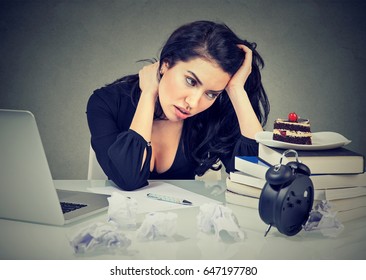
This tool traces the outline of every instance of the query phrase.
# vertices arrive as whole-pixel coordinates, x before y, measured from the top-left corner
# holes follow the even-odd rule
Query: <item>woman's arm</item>
[[[142,136],[147,142],[151,141],[152,126],[153,122],[155,105],[158,93],[158,83],[157,73],[159,65],[157,61],[156,63],[146,66],[139,71],[139,85],[141,90],[141,94],[134,117],[130,126],[130,128]]]
[[[97,159],[105,174],[120,188],[126,190],[133,190],[145,186],[150,173],[150,164],[142,164],[143,155],[147,150],[147,157],[151,158],[151,147],[147,146],[145,139],[140,135],[134,131],[128,129],[134,115],[135,109],[130,102],[130,97],[125,95],[121,92],[125,89],[115,86],[109,86],[95,91],[88,100],[87,109],[87,118],[91,136],[91,144],[96,154]]]
[[[134,117],[130,126],[130,129],[134,131],[143,137],[147,143],[151,143],[151,138],[154,115],[155,105],[158,94],[158,84],[157,73],[159,64],[157,61],[156,63],[146,66],[139,71],[139,86],[141,90],[141,93]],[[143,154],[143,158],[141,164],[142,169],[144,165],[146,160],[151,160],[151,155],[147,159],[147,150],[145,150]],[[150,166],[150,162],[145,163]]]
[[[118,97],[120,93],[117,86],[112,89],[96,91],[89,99],[87,109],[88,122],[91,134],[91,143],[99,163],[107,176],[119,187],[126,190],[133,190],[145,186],[150,173],[150,163],[152,152],[150,144],[154,111],[158,88],[158,81],[157,77],[158,63],[144,67],[139,73],[139,85],[142,92],[136,109],[133,113],[129,112],[130,108],[127,104],[121,107],[118,105],[121,101]]]
[[[251,72],[252,66],[252,52],[247,46],[243,45],[237,46],[245,52],[245,58],[242,65],[239,69],[233,76],[227,85],[226,90],[230,99],[232,103],[237,116],[240,128],[241,134],[247,138],[254,139],[256,133],[263,130],[262,126],[259,121],[255,113],[248,97],[247,93],[244,89],[244,85]]]
[[[123,94],[123,86],[116,86],[96,91],[89,99],[87,109],[88,122],[91,135],[91,143],[97,157],[99,163],[109,179],[113,181],[121,188],[127,190],[131,190],[139,188],[147,184],[150,172],[150,165],[152,150],[150,144],[153,119],[158,87],[158,81],[157,77],[158,63],[144,67],[139,73],[139,84],[141,91],[140,98],[136,110],[130,105],[125,103],[129,98],[120,99]]]

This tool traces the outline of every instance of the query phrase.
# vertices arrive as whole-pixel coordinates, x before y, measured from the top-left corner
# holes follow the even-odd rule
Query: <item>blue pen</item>
[[[147,197],[163,201],[180,204],[187,205],[192,205],[192,202],[188,201],[188,200],[176,198],[174,197],[157,194],[152,193],[148,193],[147,196]]]

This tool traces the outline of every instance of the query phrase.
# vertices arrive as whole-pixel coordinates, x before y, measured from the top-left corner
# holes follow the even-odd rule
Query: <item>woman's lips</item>
[[[190,116],[190,112],[183,108],[178,106],[174,106],[175,108],[175,113],[177,117],[181,119],[185,119],[189,117]]]

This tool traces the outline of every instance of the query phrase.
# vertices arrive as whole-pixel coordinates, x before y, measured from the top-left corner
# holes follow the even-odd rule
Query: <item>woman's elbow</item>
[[[148,185],[148,181],[146,179],[145,181],[133,178],[122,178],[119,176],[116,178],[111,178],[112,181],[116,184],[119,189],[126,191],[133,191],[141,188],[147,185]]]

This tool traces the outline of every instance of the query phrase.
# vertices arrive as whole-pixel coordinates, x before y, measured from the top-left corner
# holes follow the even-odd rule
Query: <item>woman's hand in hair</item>
[[[256,115],[245,90],[244,89],[244,85],[251,72],[252,68],[252,52],[249,48],[244,45],[237,46],[245,52],[245,58],[242,65],[238,70],[232,77],[227,85],[226,90],[232,103],[238,119],[241,133],[244,136],[248,138],[254,139],[256,133],[263,130],[261,125]]]
[[[139,86],[143,95],[148,94],[154,95],[152,96],[155,97],[158,95],[158,84],[159,86],[158,76],[159,62],[155,62],[155,63],[145,66],[139,71]]]
[[[252,50],[247,47],[248,46],[242,45],[238,45],[238,49],[239,48],[245,52],[245,58],[243,62],[241,67],[238,70],[232,77],[229,82],[226,88],[227,92],[230,94],[231,89],[232,90],[243,89],[244,85],[252,70]]]

